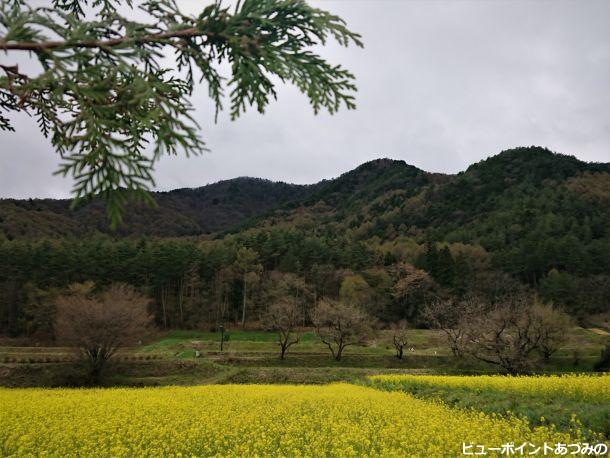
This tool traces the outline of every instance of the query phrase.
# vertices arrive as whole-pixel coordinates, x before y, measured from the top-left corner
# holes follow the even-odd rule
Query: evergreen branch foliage
[[[316,113],[324,109],[332,114],[341,108],[354,109],[354,75],[342,67],[328,62],[315,52],[314,48],[332,38],[342,45],[362,45],[359,35],[350,31],[341,18],[310,6],[302,0],[243,0],[233,10],[219,2],[206,6],[198,16],[184,15],[173,0],[148,0],[136,3],[111,0],[54,0],[51,7],[30,7],[26,1],[0,0],[0,50],[6,51],[3,59],[11,60],[19,50],[35,56],[42,67],[38,75],[26,75],[12,62],[0,64],[0,130],[14,130],[9,113],[23,111],[35,118],[42,133],[49,138],[62,160],[56,173],[74,178],[74,204],[99,196],[105,199],[109,216],[114,226],[120,222],[125,203],[132,195],[152,202],[147,191],[154,185],[153,168],[160,155],[185,153],[196,155],[205,150],[189,99],[196,83],[206,84],[217,114],[223,107],[223,96],[228,95],[231,119],[239,117],[250,105],[262,113],[276,95],[276,81],[294,84],[305,94]],[[147,22],[133,21],[119,12],[126,7],[128,13],[136,8],[148,18]],[[230,76],[222,77],[219,67],[225,61],[230,67]],[[170,55],[176,60],[173,66],[165,60]]]

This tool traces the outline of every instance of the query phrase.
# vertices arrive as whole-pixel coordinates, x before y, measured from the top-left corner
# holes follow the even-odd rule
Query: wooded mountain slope
[[[387,321],[405,318],[424,325],[421,312],[426,303],[439,297],[461,298],[470,294],[495,296],[498,288],[526,288],[581,319],[610,311],[610,164],[587,163],[537,147],[511,149],[476,164],[456,175],[432,174],[389,158],[371,161],[334,179],[306,187],[246,178],[225,181],[198,189],[156,194],[159,208],[131,207],[125,226],[110,237],[102,206],[96,203],[71,212],[67,201],[39,200],[25,201],[1,200],[0,204],[0,334],[40,333],[51,328],[52,297],[74,282],[94,281],[99,287],[115,282],[128,282],[150,295],[159,326],[202,327],[242,316],[247,293],[248,319],[256,320],[273,301],[292,295],[309,312],[322,297],[337,298],[359,304],[379,319]],[[245,277],[251,285],[244,294]],[[201,238],[195,235],[219,231]]]
[[[124,223],[115,231],[111,231],[103,203],[99,201],[70,210],[70,200],[38,199],[17,200],[13,199],[0,199],[0,231],[7,239],[22,238],[54,238],[70,236],[80,236],[97,232],[118,236],[148,236],[171,237],[206,234],[230,228],[266,210],[304,196],[313,187],[275,182],[258,178],[240,177],[192,189],[186,188],[152,194],[158,206],[154,207],[136,203],[129,206],[125,214]]]
[[[102,202],[96,202],[71,210],[69,200],[38,199],[0,199],[0,232],[8,239],[19,238],[62,237],[97,232],[118,236],[153,236],[170,237],[191,236],[229,230],[234,232],[252,226],[287,225],[331,231],[347,230],[360,240],[375,236],[391,240],[399,235],[422,235],[435,240],[468,241],[478,239],[491,248],[500,246],[525,234],[541,217],[559,233],[568,226],[587,225],[596,237],[602,236],[609,223],[610,189],[610,163],[585,163],[571,156],[555,154],[545,148],[531,147],[508,150],[473,165],[457,175],[430,173],[396,160],[380,159],[368,162],[334,179],[307,186],[245,177],[228,180],[193,189],[187,188],[153,194],[158,205],[155,209],[142,204],[133,204],[126,213],[125,223],[115,232],[110,231]],[[550,221],[559,216],[564,221]]]

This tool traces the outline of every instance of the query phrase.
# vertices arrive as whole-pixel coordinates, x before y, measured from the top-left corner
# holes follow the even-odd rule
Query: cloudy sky
[[[197,158],[165,158],[155,168],[158,190],[197,186],[237,176],[253,176],[298,183],[309,183],[339,175],[368,160],[381,157],[399,158],[428,171],[456,173],[470,164],[513,146],[539,145],[589,161],[610,162],[610,1],[564,1],[440,0],[424,1],[396,0],[324,0],[311,3],[345,17],[350,27],[363,35],[365,49],[331,46],[322,50],[324,56],[351,69],[358,79],[357,110],[314,116],[305,98],[293,87],[279,89],[279,99],[263,116],[253,111],[233,123],[225,113],[215,125],[204,87],[193,95],[196,114],[211,152]],[[51,176],[58,159],[31,119],[16,117],[17,133],[0,133],[0,197],[69,197],[71,180]],[[183,9],[194,12],[202,5],[200,0],[182,0]]]

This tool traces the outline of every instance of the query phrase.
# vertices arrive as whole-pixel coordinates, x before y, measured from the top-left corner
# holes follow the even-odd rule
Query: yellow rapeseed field
[[[471,411],[451,409],[439,403],[423,401],[399,392],[388,392],[347,384],[335,384],[322,386],[217,385],[194,387],[91,389],[0,389],[0,456],[190,456],[455,456],[461,454],[463,442],[497,447],[507,442],[566,443],[580,439],[547,427],[530,428],[526,421],[489,416]]]
[[[550,399],[554,398],[573,399],[579,401],[610,402],[610,374],[595,376],[570,374],[569,375],[535,376],[519,376],[513,377],[497,375],[467,376],[424,376],[402,375],[386,375],[370,376],[371,379],[387,388],[398,388],[402,385],[416,385],[441,386],[459,388],[464,388],[482,391],[491,391],[508,392],[527,395],[532,395],[540,399]]]

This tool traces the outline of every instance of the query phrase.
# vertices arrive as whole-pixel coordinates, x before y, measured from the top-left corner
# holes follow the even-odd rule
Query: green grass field
[[[441,332],[434,330],[410,330],[409,349],[402,360],[395,358],[390,331],[383,331],[366,346],[352,346],[347,348],[341,361],[334,361],[326,347],[310,329],[301,333],[299,343],[290,349],[285,360],[280,360],[275,333],[236,329],[227,329],[222,353],[220,349],[220,333],[186,330],[174,330],[150,336],[141,346],[121,351],[109,364],[105,383],[109,385],[182,385],[216,383],[300,383],[315,384],[340,381],[359,381],[372,374],[388,373],[478,374],[495,372],[498,368],[470,359],[457,359],[451,356]],[[23,347],[4,341],[5,346],[0,346],[0,384],[7,386],[51,386],[74,385],[78,383],[79,371],[72,349],[57,347]],[[607,337],[586,329],[574,328],[566,344],[548,363],[537,365],[537,371],[543,373],[591,371],[600,354]]]
[[[534,387],[524,386],[523,379],[515,377],[503,377],[419,376],[406,375],[390,376],[382,375],[368,379],[371,386],[388,391],[401,391],[424,400],[438,400],[450,407],[462,409],[474,409],[488,414],[513,415],[527,419],[531,425],[540,426],[552,424],[562,431],[569,431],[581,424],[586,426],[585,432],[591,440],[597,439],[600,434],[605,438],[610,438],[610,375],[585,377],[581,375],[532,379]],[[585,384],[577,381],[586,381],[588,390],[583,389]]]

